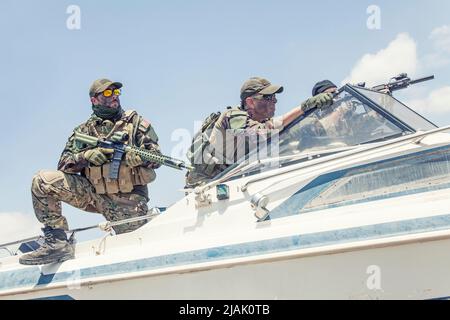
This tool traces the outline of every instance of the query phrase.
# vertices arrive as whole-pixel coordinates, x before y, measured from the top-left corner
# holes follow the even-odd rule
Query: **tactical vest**
[[[210,139],[211,133],[215,125],[222,115],[220,112],[213,113],[203,121],[201,128],[194,136],[191,146],[186,155],[194,169],[195,170],[187,174],[186,178],[187,186],[191,187],[199,184],[203,181],[211,179],[226,169],[229,165],[222,163],[217,163],[218,161],[210,145]],[[245,128],[248,118],[248,113],[240,108],[229,108],[227,111],[227,116],[229,120],[231,129]]]
[[[118,179],[109,179],[110,162],[100,166],[89,165],[84,171],[85,175],[94,187],[97,194],[107,194],[130,193],[134,188],[134,186],[145,185],[155,180],[156,174],[153,169],[139,166],[134,168],[128,167],[123,160],[120,166]],[[116,132],[120,131],[129,133],[129,140],[124,144],[131,145],[135,145],[135,138],[138,130],[145,134],[150,124],[137,115],[136,111],[130,110],[125,112],[120,120],[114,123],[112,128],[106,135],[98,132],[93,122],[88,123],[89,134],[94,136],[108,139]]]

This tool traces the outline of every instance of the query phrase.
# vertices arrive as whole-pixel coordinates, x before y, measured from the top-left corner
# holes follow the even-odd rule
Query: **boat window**
[[[270,213],[271,219],[310,212],[314,211],[389,198],[397,197],[422,192],[444,189],[450,187],[450,148],[446,146],[382,161],[325,174],[317,178],[297,192],[286,201]]]

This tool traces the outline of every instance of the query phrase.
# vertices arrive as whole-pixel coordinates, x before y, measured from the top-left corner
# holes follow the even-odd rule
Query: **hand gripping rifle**
[[[133,152],[139,155],[144,160],[174,168],[180,170],[186,169],[191,172],[194,168],[183,161],[166,156],[159,153],[140,148],[133,146],[128,146],[123,143],[129,139],[129,135],[125,132],[115,132],[110,140],[94,137],[75,131],[74,136],[75,141],[94,147],[98,147],[111,149],[115,150],[113,156],[109,173],[109,179],[117,179],[120,165],[123,155],[128,152]]]

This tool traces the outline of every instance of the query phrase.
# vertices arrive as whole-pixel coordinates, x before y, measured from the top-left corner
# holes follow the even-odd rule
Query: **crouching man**
[[[45,243],[34,252],[24,255],[20,259],[20,264],[37,265],[61,262],[74,258],[74,248],[68,241],[66,233],[69,228],[66,218],[62,215],[61,202],[69,204],[84,211],[102,214],[109,221],[117,221],[147,214],[147,203],[149,199],[147,185],[156,179],[155,169],[160,165],[145,161],[133,151],[125,154],[121,161],[117,179],[111,179],[109,173],[111,166],[111,158],[115,150],[88,146],[78,142],[72,133],[60,158],[57,171],[41,171],[33,178],[31,191],[34,210],[37,218],[44,225]],[[115,132],[125,132],[129,136],[125,144],[153,151],[159,152],[158,138],[149,122],[132,110],[124,111],[121,106],[119,97],[121,93],[122,84],[105,79],[98,79],[92,85],[89,92],[93,113],[86,122],[77,127],[74,131],[98,138],[110,138]],[[116,234],[130,232],[142,226],[147,221],[139,221],[113,227]]]

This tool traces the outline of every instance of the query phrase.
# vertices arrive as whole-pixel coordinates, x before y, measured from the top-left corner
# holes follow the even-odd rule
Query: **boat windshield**
[[[380,106],[399,119],[405,122],[416,131],[425,131],[432,130],[437,128],[437,126],[417,113],[395,98],[391,95],[367,89],[358,87],[351,87]]]
[[[347,150],[358,145],[388,140],[415,132],[417,127],[434,130],[435,126],[396,100],[374,92],[373,96],[367,97],[366,91],[371,94],[370,90],[359,90],[355,87],[347,85],[340,89],[331,107],[311,112],[297,119],[282,131],[276,138],[272,137],[266,146],[249,153],[246,158],[249,163],[257,159],[266,159],[257,167],[259,172],[292,163],[292,161],[306,161],[312,157],[302,157],[302,155],[317,154],[321,156]],[[218,177],[223,177],[225,173],[236,167],[235,165]],[[401,115],[407,115],[407,119],[399,119]],[[255,172],[255,166],[252,165],[250,171]],[[245,168],[239,173],[249,173]],[[409,121],[413,118],[415,122],[411,125]],[[244,159],[238,162],[242,164]],[[272,158],[274,163],[270,164]],[[420,125],[415,124],[420,121]]]
[[[284,156],[294,154],[353,146],[369,142],[385,140],[393,137],[397,137],[412,132],[399,124],[371,106],[369,102],[362,99],[354,95],[350,92],[344,90],[336,96],[334,104],[328,108],[314,111],[302,119],[300,119],[286,129],[280,134],[279,145],[279,155]]]

